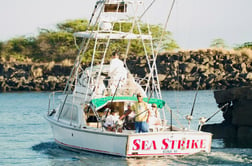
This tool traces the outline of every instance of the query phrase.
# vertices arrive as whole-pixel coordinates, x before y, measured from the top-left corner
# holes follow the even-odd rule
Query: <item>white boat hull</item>
[[[132,133],[121,133],[102,131],[102,129],[92,128],[81,129],[62,125],[50,118],[46,118],[50,123],[56,143],[60,146],[66,149],[75,150],[81,150],[106,154],[118,156],[131,157],[157,156],[174,155],[184,155],[193,154],[201,152],[210,152],[211,148],[211,144],[212,134],[203,132],[193,131],[173,131],[155,132],[143,133],[137,134],[132,131]]]
[[[125,156],[126,147],[120,145],[126,145],[127,143],[127,136],[125,135],[117,135],[105,132],[102,132],[101,129],[89,129],[83,129],[83,130],[76,128],[69,128],[65,126],[58,125],[51,122],[50,124],[53,132],[54,138],[57,144],[64,148],[74,150],[82,150],[100,153],[113,155],[120,156]]]

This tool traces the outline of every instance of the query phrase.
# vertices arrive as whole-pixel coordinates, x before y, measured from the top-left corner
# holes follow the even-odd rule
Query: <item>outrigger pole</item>
[[[224,108],[230,104],[228,103],[227,103],[220,108],[213,114],[208,118],[207,119],[203,117],[201,118],[200,119],[199,126],[198,127],[198,131],[200,131],[203,125],[207,122],[212,118],[219,112]]]

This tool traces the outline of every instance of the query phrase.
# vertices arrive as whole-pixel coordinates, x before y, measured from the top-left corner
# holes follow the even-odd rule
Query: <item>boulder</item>
[[[211,132],[213,135],[213,139],[231,138],[235,138],[237,134],[237,130],[235,126],[229,124],[225,124],[222,123],[218,124],[207,124],[202,126],[202,131]]]
[[[239,100],[239,102],[236,102],[236,104],[232,112],[232,123],[233,125],[242,126],[250,126],[252,129],[252,100],[249,100],[245,99],[247,100]]]

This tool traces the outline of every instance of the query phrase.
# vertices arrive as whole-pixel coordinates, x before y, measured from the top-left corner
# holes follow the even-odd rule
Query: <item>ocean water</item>
[[[24,93],[0,93],[0,165],[19,165],[23,166],[32,165],[50,165],[54,166],[71,165],[88,165],[93,166],[110,165],[114,166],[123,165],[145,166],[162,165],[252,165],[252,149],[248,148],[228,148],[223,140],[213,140],[211,153],[203,153],[186,156],[173,156],[153,158],[137,158],[129,159],[87,152],[77,153],[61,149],[55,144],[50,127],[43,117],[46,114],[48,105],[48,97],[49,93],[41,92],[26,92]],[[184,91],[180,92],[172,91],[163,91],[163,98],[170,106],[177,118],[181,120],[182,125],[187,126],[187,122],[184,117],[189,114],[191,111],[195,94],[195,91]],[[213,91],[199,91],[196,101],[193,113],[194,118],[191,124],[191,128],[197,128],[198,124],[198,119],[203,116],[205,117],[209,117],[215,113],[218,109],[213,96]],[[223,119],[221,113],[219,113],[207,123],[220,123]]]

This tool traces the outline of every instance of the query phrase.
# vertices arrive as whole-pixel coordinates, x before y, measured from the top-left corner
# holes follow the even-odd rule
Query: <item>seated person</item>
[[[152,107],[150,111],[149,124],[150,125],[161,125],[161,121],[159,112],[157,108],[157,106],[154,102],[151,107]]]
[[[131,113],[126,116],[124,122],[123,127],[128,130],[135,130],[134,124],[135,120],[135,115],[133,111]],[[130,102],[127,106],[127,110],[125,110],[124,114],[127,114],[130,110],[132,104]]]
[[[115,110],[112,109],[108,116],[106,117],[105,122],[103,125],[104,128],[105,126],[106,130],[111,131],[115,131],[116,129],[116,125],[119,119],[119,115],[117,115]]]

